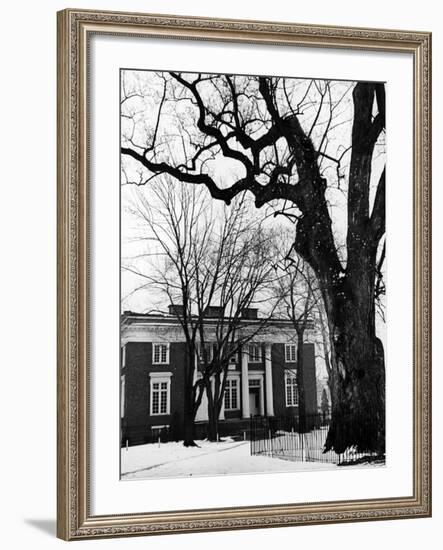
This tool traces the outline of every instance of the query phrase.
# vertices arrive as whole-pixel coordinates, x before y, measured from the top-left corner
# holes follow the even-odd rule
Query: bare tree
[[[230,227],[221,244],[225,252],[223,260],[224,269],[212,272],[212,276],[218,279],[218,290],[215,294],[218,306],[212,320],[211,343],[212,353],[208,354],[205,317],[205,310],[198,306],[197,314],[201,319],[199,326],[199,339],[202,346],[201,361],[201,373],[204,380],[208,399],[209,439],[216,440],[219,432],[219,418],[225,396],[227,376],[230,362],[256,335],[265,333],[279,300],[272,294],[271,289],[275,274],[270,260],[275,252],[273,232],[263,230],[260,223],[255,224],[245,220],[237,220],[237,225]],[[251,320],[243,314],[250,309],[262,305],[263,315],[259,318]],[[245,222],[247,230],[243,231]],[[246,213],[241,204],[242,212]]]
[[[178,188],[167,177],[152,184],[148,198],[140,189],[130,210],[142,223],[142,239],[148,244],[146,253],[129,260],[123,268],[144,279],[144,284],[138,288],[148,288],[174,305],[174,312],[181,325],[186,343],[184,429],[186,446],[194,445],[194,421],[204,393],[207,397],[210,440],[216,440],[218,435],[218,421],[224,398],[229,362],[254,335],[263,330],[274,308],[267,291],[275,274],[269,261],[273,237],[272,232],[265,230],[260,219],[251,217],[243,196],[236,199],[230,207],[219,205],[216,213],[205,189],[186,185]],[[265,316],[253,323],[244,322],[243,311],[266,301]]]
[[[179,182],[206,186],[213,197],[227,204],[244,191],[252,193],[257,209],[266,204],[274,206],[281,213],[296,220],[293,249],[309,264],[316,276],[324,302],[331,348],[331,363],[337,382],[331,422],[326,447],[342,453],[348,446],[385,452],[385,373],[383,344],[376,334],[375,303],[377,273],[382,253],[380,243],[385,232],[385,171],[384,166],[385,84],[368,82],[349,83],[269,77],[189,74],[171,72],[152,75],[151,87],[158,96],[155,102],[152,93],[148,100],[157,108],[149,110],[151,119],[143,128],[136,115],[126,107],[130,122],[124,130],[121,150],[127,172],[140,171],[139,185],[166,173]]]

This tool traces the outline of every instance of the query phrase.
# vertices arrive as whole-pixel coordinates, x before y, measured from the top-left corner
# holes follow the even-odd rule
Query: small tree
[[[199,326],[200,341],[202,345],[201,362],[201,373],[205,383],[208,406],[209,429],[208,434],[209,439],[216,440],[219,432],[218,425],[225,394],[227,375],[230,361],[256,334],[265,332],[279,299],[272,295],[271,289],[275,276],[270,259],[275,252],[274,239],[272,232],[267,231],[253,223],[248,222],[247,232],[242,231],[242,221],[239,226],[230,229],[225,248],[224,268],[217,275],[219,279],[219,287],[216,293],[218,307],[211,333],[213,354],[208,354],[206,322],[204,318],[204,311],[198,312],[203,318]],[[244,312],[254,306],[266,304],[265,315],[255,320],[244,319]]]

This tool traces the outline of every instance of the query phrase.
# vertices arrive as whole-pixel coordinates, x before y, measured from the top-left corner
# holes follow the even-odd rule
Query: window
[[[168,382],[154,382],[152,386],[152,409],[151,414],[155,415],[162,414],[167,414],[168,406],[167,408],[168,398]]]
[[[165,376],[161,373],[151,373],[151,381],[150,388],[151,386],[150,415],[163,415],[170,414],[170,379],[171,375]]]
[[[286,401],[286,406],[291,407],[298,406],[298,391],[297,384],[296,373],[291,371],[286,371],[285,375]]]
[[[229,362],[232,366],[233,365],[237,364],[238,360],[238,352],[237,345],[235,344],[229,344],[228,352],[227,352],[229,355]]]
[[[203,347],[199,342],[198,347],[198,359],[200,363],[204,363],[203,348],[206,352],[206,360],[209,364],[212,361],[213,357],[213,346],[215,346],[211,343],[205,343]]]
[[[225,410],[233,410],[238,409],[238,378],[228,378],[226,382],[225,393],[225,399],[224,404]]]
[[[153,364],[169,364],[169,344],[159,344],[153,343],[153,356],[152,360]]]
[[[260,363],[262,355],[261,351],[261,346],[256,344],[253,344],[249,345],[249,363]]]
[[[285,362],[296,362],[297,358],[297,348],[296,344],[285,344]]]

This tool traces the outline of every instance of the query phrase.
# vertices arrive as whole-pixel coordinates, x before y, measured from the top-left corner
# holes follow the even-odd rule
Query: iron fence
[[[251,455],[263,455],[292,461],[333,463],[341,465],[350,464],[355,464],[366,461],[383,460],[377,453],[359,452],[354,448],[348,448],[345,452],[338,454],[334,451],[323,452],[331,418],[325,415],[307,415],[302,421],[297,417],[286,416],[282,417],[251,417],[250,426],[250,449]]]

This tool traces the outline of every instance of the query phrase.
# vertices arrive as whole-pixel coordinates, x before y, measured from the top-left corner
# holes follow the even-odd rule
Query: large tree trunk
[[[341,453],[351,446],[362,452],[373,451],[381,454],[385,452],[385,372],[383,344],[376,336],[373,291],[373,286],[370,275],[362,275],[352,280],[344,279],[342,291],[337,293],[334,301],[328,300],[326,308],[331,329],[332,389],[332,416],[325,449]]]
[[[333,373],[331,364],[330,353],[329,333],[328,333],[321,307],[319,309],[320,327],[324,357],[325,365],[327,373],[327,381],[330,393],[331,405],[333,404],[334,382],[333,377]]]
[[[304,193],[305,203],[300,203],[303,214],[298,222],[294,248],[315,270],[323,296],[328,321],[331,347],[332,381],[332,418],[325,448],[340,453],[353,446],[362,451],[374,451],[383,453],[385,449],[385,374],[383,345],[376,336],[375,325],[375,302],[374,295],[376,272],[376,257],[378,245],[385,230],[385,170],[380,177],[371,212],[369,198],[374,146],[385,124],[384,101],[384,88],[382,84],[358,83],[353,90],[354,116],[352,134],[352,148],[348,187],[347,214],[346,267],[341,266],[334,243],[331,220],[328,212],[325,195],[321,188],[321,178],[313,162],[308,163],[312,171],[307,187],[311,193]],[[376,98],[379,113],[373,117],[374,98]]]

